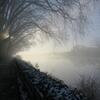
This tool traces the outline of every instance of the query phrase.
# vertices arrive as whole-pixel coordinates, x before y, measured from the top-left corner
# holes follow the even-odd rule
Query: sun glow
[[[22,51],[17,53],[16,55],[20,56],[22,59],[32,61],[30,60],[37,59],[39,60],[45,57],[48,53],[51,53],[49,51],[45,50],[45,48],[36,47],[32,47],[27,50]]]
[[[29,49],[21,51],[15,54],[17,55],[14,56],[20,56],[23,60],[33,62],[33,61],[36,62],[45,61],[51,58],[51,57],[55,57],[56,54],[56,56],[63,52],[66,52],[70,50],[70,48],[69,48],[64,45],[60,45],[56,44],[56,46],[51,40],[48,44],[48,42],[44,42],[46,43],[41,45],[42,44],[40,44],[36,46],[31,46]]]

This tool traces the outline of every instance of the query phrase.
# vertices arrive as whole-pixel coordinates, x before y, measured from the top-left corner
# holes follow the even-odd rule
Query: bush
[[[78,88],[80,92],[82,92],[88,99],[89,100],[100,100],[100,98],[98,94],[99,94],[99,90],[100,86],[98,81],[96,81],[98,80],[92,77],[89,77],[81,76],[80,80],[78,84]]]

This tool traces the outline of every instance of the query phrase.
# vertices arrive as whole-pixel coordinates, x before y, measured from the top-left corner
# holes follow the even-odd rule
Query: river
[[[35,54],[31,55],[33,54],[25,53],[21,54],[22,59],[31,63],[35,66],[38,64],[40,70],[44,72],[46,72],[51,75],[57,78],[62,80],[66,83],[70,85],[71,85],[75,86],[78,82],[80,80],[81,76],[86,76],[87,78],[87,76],[99,78],[100,68],[100,57],[95,56],[91,55],[87,56],[89,55],[80,54],[82,55],[70,55],[70,54],[66,52],[61,52],[63,53],[51,53]]]

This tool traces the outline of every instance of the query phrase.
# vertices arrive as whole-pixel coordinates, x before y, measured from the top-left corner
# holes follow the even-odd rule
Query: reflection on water
[[[44,54],[46,53],[40,54],[33,54],[31,53],[30,55],[30,52],[26,53],[27,52],[22,52],[18,55],[21,55],[23,59],[32,63],[33,65],[38,64],[41,71],[47,72],[52,75],[60,79],[61,79],[70,84],[70,83],[73,84],[77,83],[80,78],[80,75],[86,75],[91,76],[95,75],[96,76],[100,76],[98,75],[100,71],[99,72],[100,68],[99,69],[100,65],[100,58],[99,56],[97,57],[91,55],[87,55],[83,54],[79,55],[76,56],[75,54],[73,55],[69,53],[48,53]]]

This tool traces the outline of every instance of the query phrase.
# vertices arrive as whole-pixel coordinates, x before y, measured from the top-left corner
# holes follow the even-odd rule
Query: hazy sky
[[[85,39],[82,41],[81,40],[82,44],[94,44],[94,42],[95,40],[100,38],[100,5],[99,7],[100,3],[98,0],[98,2],[91,12],[91,14],[89,16],[88,25],[87,26]]]

